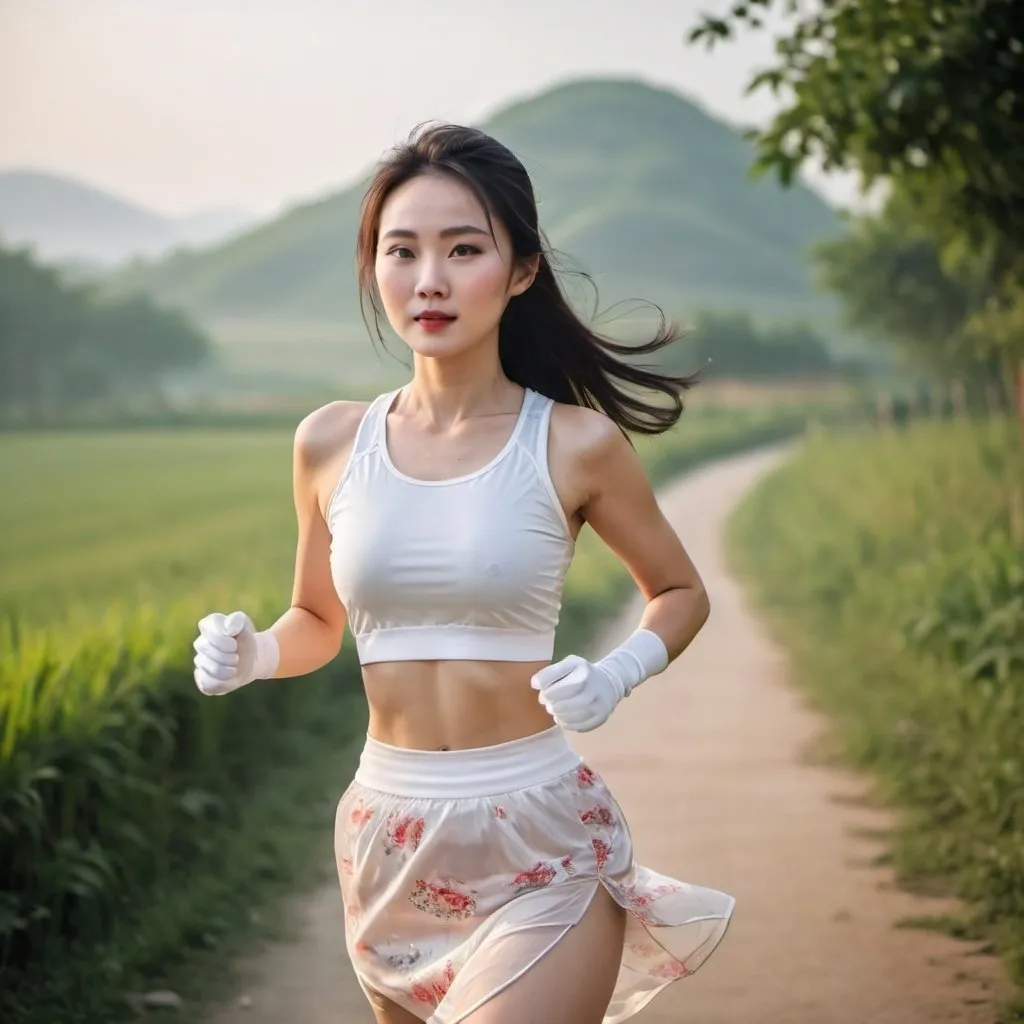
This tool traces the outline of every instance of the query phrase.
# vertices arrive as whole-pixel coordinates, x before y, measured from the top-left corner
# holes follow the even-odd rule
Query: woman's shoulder
[[[315,470],[336,460],[351,450],[360,424],[371,403],[366,401],[338,400],[326,404],[307,414],[298,425],[295,432],[294,450],[297,461],[309,469]]]
[[[602,411],[555,401],[552,407],[550,426],[550,447],[559,451],[564,457],[583,462],[597,461],[624,444],[629,448],[629,443],[616,423]]]

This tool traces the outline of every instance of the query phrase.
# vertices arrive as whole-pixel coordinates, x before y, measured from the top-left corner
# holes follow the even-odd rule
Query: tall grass
[[[971,910],[959,930],[995,937],[1017,982],[1024,983],[1024,446],[1019,425],[1000,419],[985,423],[921,423],[904,432],[852,438],[821,438],[761,484],[739,510],[729,531],[733,552],[779,636],[793,652],[796,675],[834,719],[846,755],[876,772],[883,796],[905,811],[893,851],[897,868],[906,879],[938,886],[968,899]]]

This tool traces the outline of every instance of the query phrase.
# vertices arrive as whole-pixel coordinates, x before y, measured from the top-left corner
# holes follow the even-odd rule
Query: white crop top
[[[329,502],[326,517],[331,536],[331,566],[333,582],[346,611],[361,663],[407,660],[547,661],[552,657],[565,577],[576,547],[547,468],[547,444],[552,401],[528,388],[514,429],[504,448],[483,469],[455,478],[431,481],[414,479],[394,467],[387,450],[386,419],[399,390],[382,395],[372,401],[359,426],[350,460]]]

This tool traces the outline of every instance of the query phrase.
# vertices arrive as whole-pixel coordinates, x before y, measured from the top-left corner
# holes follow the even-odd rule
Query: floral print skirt
[[[348,952],[363,988],[381,993],[429,1024],[457,1024],[524,973],[581,918],[601,884],[628,913],[623,958],[605,1024],[616,1024],[634,1015],[669,984],[694,972],[722,940],[734,907],[732,896],[661,875],[636,863],[626,819],[600,777],[581,761],[558,726],[538,734],[495,746],[459,751],[417,751],[387,746],[368,737],[355,778],[338,805],[335,844],[344,905]]]

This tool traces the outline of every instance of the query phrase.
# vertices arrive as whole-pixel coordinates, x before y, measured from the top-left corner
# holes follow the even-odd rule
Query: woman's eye
[[[452,255],[459,256],[463,256],[476,254],[480,252],[478,248],[469,244],[461,244],[454,247],[452,251]]]
[[[400,259],[407,259],[412,257],[412,252],[408,247],[402,246],[394,246],[386,252],[390,256],[394,256]]]

